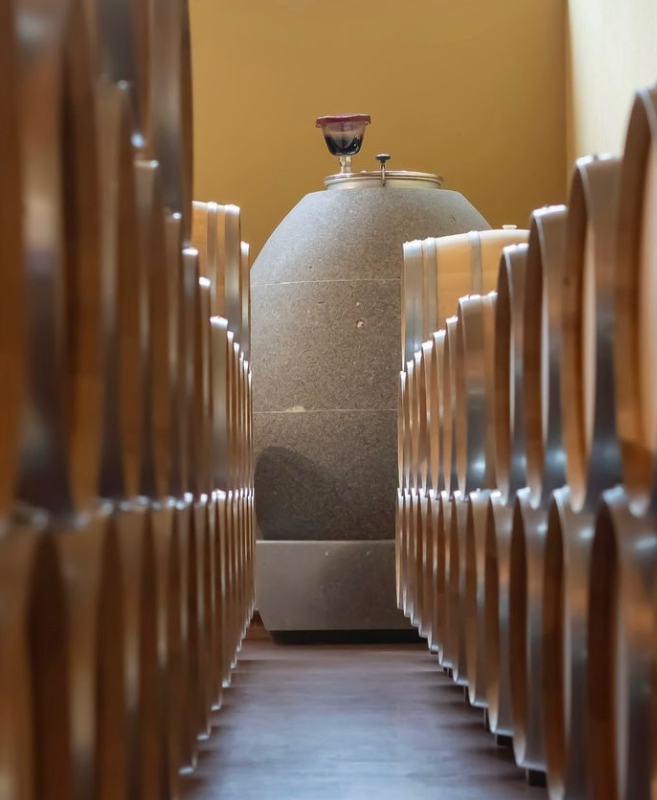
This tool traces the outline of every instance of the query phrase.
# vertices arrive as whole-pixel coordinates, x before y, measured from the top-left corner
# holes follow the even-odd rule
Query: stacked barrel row
[[[0,529],[0,796],[17,800],[178,797],[180,772],[195,767],[199,737],[208,736],[212,710],[219,706],[253,605],[253,509],[248,254],[241,245],[237,210],[214,206],[197,234],[207,245],[202,257],[192,243],[192,124],[189,26],[186,0],[7,0],[0,7]]]
[[[551,798],[652,798],[656,771],[657,559],[657,314],[657,88],[638,92],[629,122],[623,158],[589,157],[576,161],[567,205],[535,210],[526,239],[501,250],[494,287],[479,277],[478,294],[468,286],[443,324],[441,301],[443,252],[457,245],[455,238],[407,244],[405,254],[404,368],[400,375],[397,555],[398,603],[424,636],[440,664],[466,692],[471,705],[485,709],[486,724],[499,741],[512,744],[516,762],[533,782],[546,781]],[[478,253],[504,233],[471,234],[469,247],[462,244],[455,271],[467,285],[482,273]]]

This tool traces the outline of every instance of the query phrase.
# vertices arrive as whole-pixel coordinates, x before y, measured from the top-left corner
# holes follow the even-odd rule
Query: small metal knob
[[[376,160],[380,163],[381,167],[381,185],[384,186],[386,185],[386,162],[392,157],[386,153],[380,153],[375,156]]]

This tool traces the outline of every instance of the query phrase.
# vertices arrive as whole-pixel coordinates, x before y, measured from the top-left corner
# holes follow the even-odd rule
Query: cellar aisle
[[[185,779],[183,800],[512,800],[516,798],[544,799],[546,790],[527,787],[521,772],[514,767],[509,749],[495,747],[494,738],[483,730],[482,712],[464,706],[463,692],[445,677],[423,645],[380,645],[280,646],[268,640],[246,640],[232,687],[225,694],[224,708],[216,715],[214,735],[202,746],[198,771]]]

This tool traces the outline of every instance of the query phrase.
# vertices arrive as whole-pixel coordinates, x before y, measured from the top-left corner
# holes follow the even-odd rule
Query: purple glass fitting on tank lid
[[[341,168],[341,173],[351,173],[351,157],[360,151],[365,133],[365,127],[371,123],[371,115],[363,114],[341,114],[318,117],[315,124],[317,128],[321,128],[327,146],[331,154],[340,158]]]

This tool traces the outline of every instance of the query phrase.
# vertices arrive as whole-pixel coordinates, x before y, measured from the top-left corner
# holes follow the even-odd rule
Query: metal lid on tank
[[[443,179],[435,174],[411,171],[388,170],[386,166],[391,157],[386,153],[377,154],[376,158],[380,166],[379,170],[354,173],[351,168],[352,159],[361,149],[366,126],[370,124],[371,118],[366,114],[341,114],[319,117],[316,121],[316,127],[321,128],[326,143],[330,153],[340,158],[341,172],[328,176],[324,182],[326,189],[379,188],[385,187],[396,188],[422,188],[433,189],[442,187]]]
[[[383,187],[394,188],[439,189],[443,184],[443,178],[431,173],[397,170],[383,170],[365,171],[354,173],[340,173],[327,176],[324,181],[325,188],[330,190],[364,188],[379,188]]]

